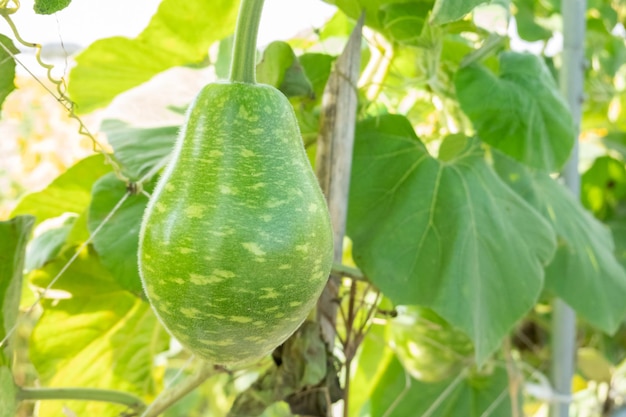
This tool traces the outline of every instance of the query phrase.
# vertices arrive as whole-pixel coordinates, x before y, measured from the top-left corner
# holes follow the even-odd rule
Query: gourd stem
[[[232,58],[231,62],[230,81],[235,82],[241,82],[253,84],[256,82],[255,74],[256,64],[256,47],[259,24],[261,17],[264,0],[242,0],[241,3],[236,27]]]

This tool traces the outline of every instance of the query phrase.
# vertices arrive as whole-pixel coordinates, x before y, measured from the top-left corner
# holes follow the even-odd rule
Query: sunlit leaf
[[[616,9],[621,6],[614,6],[611,2],[607,1],[603,1],[600,5],[596,5],[597,10],[601,16],[601,18],[607,29],[607,30],[611,31],[616,25],[620,23],[620,20],[622,12],[618,13]]]
[[[615,25],[607,26],[606,21],[599,19],[589,18],[587,22],[586,43],[585,54],[587,59],[597,62],[594,69],[598,73],[602,75],[608,75],[607,81],[610,81],[617,73],[626,61],[626,46],[623,36],[617,35],[612,33],[612,29]]]
[[[615,331],[626,314],[626,273],[614,255],[614,244],[609,229],[586,210],[581,205],[565,187],[546,174],[538,171],[532,171],[508,158],[496,155],[496,169],[501,176],[515,191],[540,212],[556,231],[559,243],[555,256],[546,269],[545,287],[564,300],[582,317],[601,330],[610,333]]]
[[[74,226],[75,217],[70,217],[64,224],[59,227],[47,230],[32,240],[28,246],[26,254],[25,270],[28,272],[42,267],[48,262],[52,260],[58,255],[66,241],[69,234]]]
[[[384,7],[395,4],[406,4],[406,7],[423,7],[425,4],[429,9],[433,2],[432,0],[323,0],[329,3],[335,5],[343,12],[350,17],[354,19],[358,19],[363,11],[365,13],[365,24],[379,31],[384,31],[384,25],[381,19],[382,15],[381,11]]]
[[[396,358],[392,356],[388,360],[363,363],[359,361],[356,373],[359,376],[359,369],[364,365],[375,370],[367,373],[373,379],[365,380],[368,390],[364,402],[349,415],[374,417],[395,416],[468,417],[481,417],[487,415],[494,417],[511,417],[511,404],[508,392],[508,377],[505,369],[499,368],[487,370],[483,373],[474,372],[468,367],[450,378],[439,382],[429,383],[416,380],[411,377]],[[380,337],[380,332],[375,331],[368,334],[363,344],[363,351],[379,352],[385,350],[385,342]]]
[[[537,56],[526,53],[505,52],[500,55],[500,72],[499,77],[478,63],[460,69],[457,73],[455,82],[458,98],[462,109],[472,121],[480,139],[527,165],[549,171],[555,171],[561,168],[569,157],[575,138],[574,126],[570,112],[548,68]]]
[[[124,172],[130,179],[139,180],[156,166],[163,165],[165,158],[172,152],[180,126],[168,126],[149,128],[134,127],[121,120],[107,119],[102,122],[101,129],[107,136],[108,141],[113,148],[116,160],[120,162]]]
[[[582,347],[577,350],[577,355],[576,364],[581,373],[588,379],[605,383],[610,383],[613,373],[613,367],[609,361],[605,358],[601,352],[596,349],[589,347]]]
[[[357,129],[349,204],[348,233],[354,242],[353,255],[358,265],[380,290],[396,304],[414,304],[431,307],[446,320],[468,334],[474,343],[477,361],[481,364],[499,345],[501,340],[513,326],[535,303],[542,288],[543,266],[553,256],[556,240],[552,228],[536,211],[501,181],[486,162],[481,148],[473,141],[459,154],[444,162],[431,157],[404,116],[385,115],[359,123]]]
[[[0,408],[0,417],[15,417],[17,409],[18,403],[16,396],[17,394],[17,389],[13,379],[12,371],[8,367],[0,366],[0,404],[2,405]]]
[[[541,5],[533,0],[515,0],[514,2],[516,11],[515,16],[515,20],[518,34],[521,39],[531,42],[543,40],[547,40],[552,36],[552,32],[537,22],[538,15],[536,10],[541,8]]]
[[[477,6],[488,1],[489,0],[435,0],[431,17],[431,22],[440,25],[461,19],[464,16],[469,13]]]
[[[234,34],[233,36],[229,36],[223,39],[219,43],[218,52],[216,60],[214,63],[215,71],[218,78],[224,80],[228,79],[230,73],[230,69],[232,57],[234,41]]]
[[[376,29],[381,29],[382,27],[378,18],[378,11],[383,4],[388,3],[401,2],[401,0],[324,0],[325,2],[336,6],[345,14],[355,20],[360,17],[361,13],[365,12],[366,19],[365,24]]]
[[[307,53],[300,56],[299,59],[300,63],[304,69],[308,79],[310,80],[313,90],[314,96],[320,100],[329,77],[335,57],[327,54],[319,53]]]
[[[382,325],[378,325],[374,324],[369,330],[363,342],[359,348],[358,357],[354,360],[357,364],[356,370],[352,373],[350,385],[349,416],[358,416],[360,411],[367,405],[369,405],[369,400],[376,387],[380,386],[380,381],[383,377],[387,368],[392,361],[397,362],[394,353],[391,349],[386,339],[386,327]]]
[[[319,36],[321,41],[338,37],[347,39],[354,29],[355,21],[349,18],[345,13],[338,11],[319,29]]]
[[[605,135],[601,140],[604,145],[608,148],[617,151],[622,157],[626,158],[626,132],[620,131],[612,131]]]
[[[299,57],[300,62],[311,82],[313,90],[311,96],[305,97],[295,97],[291,98],[291,102],[294,108],[304,142],[308,145],[315,143],[318,135],[320,124],[319,118],[320,112],[320,104],[326,84],[329,78],[333,63],[336,57],[327,54],[317,53],[307,53]],[[308,146],[307,151],[313,167],[315,163],[315,146]]]
[[[626,130],[626,118],[622,117],[626,96],[615,88],[612,79],[603,74],[594,71],[589,73],[589,77],[584,80],[584,87],[586,94],[586,98],[582,103],[582,111],[581,128],[583,131],[588,130],[605,129],[612,133],[616,133]]]
[[[142,287],[138,271],[138,263],[137,258],[139,231],[143,215],[148,199],[145,194],[131,194],[108,221],[101,228],[93,238],[93,244],[100,257],[101,261],[111,272],[116,282],[123,288],[138,296],[142,295]],[[89,230],[92,235],[127,192],[126,185],[111,173],[104,176],[95,183],[93,189],[93,198],[89,208],[88,225]],[[144,190],[151,193],[154,183],[144,184]]]
[[[87,225],[88,207],[86,207],[80,215],[76,217],[66,239],[66,245],[77,245],[82,243],[89,239],[90,235]]]
[[[34,11],[38,14],[47,15],[55,13],[69,6],[72,0],[35,0]]]
[[[615,247],[614,253],[618,262],[621,264],[624,269],[626,269],[626,218],[620,217],[620,218],[611,220],[607,224],[610,228],[612,235],[614,241]]]
[[[418,2],[416,3],[411,3],[389,4],[382,8],[380,13],[380,17],[384,30],[392,40],[400,43],[411,44],[416,44],[417,40],[420,36],[428,14],[430,10],[431,4],[427,3]]]
[[[95,253],[84,251],[52,288],[70,293],[72,298],[47,299],[42,303],[44,311],[36,325],[31,338],[30,357],[38,372],[42,385],[49,387],[80,387],[117,389],[143,396],[155,394],[156,386],[153,370],[154,355],[167,349],[168,337],[158,322],[149,305],[122,289],[100,263]],[[63,415],[62,408],[67,407],[78,415],[117,416],[125,407],[99,402],[48,401],[42,403],[38,414],[43,417]],[[47,285],[74,252],[70,251],[41,270],[31,274],[31,283],[42,287]]]
[[[131,39],[118,36],[96,41],[76,57],[76,65],[70,73],[69,90],[70,96],[78,104],[77,111],[85,113],[107,105],[117,95],[147,81],[155,75],[171,67],[202,62],[207,56],[209,45],[233,33],[239,1],[225,0],[190,0],[182,2],[175,0],[164,0],[148,25],[138,37]]]
[[[262,60],[257,64],[256,71],[257,81],[261,83],[272,85],[284,93],[287,97],[302,96],[311,96],[313,92],[311,84],[291,47],[288,43],[281,41],[276,41],[269,44],[263,52]]]
[[[372,416],[380,417],[392,414],[398,416],[427,414],[433,417],[456,417],[460,416],[475,417],[481,417],[487,414],[492,417],[511,417],[511,403],[508,394],[508,377],[505,369],[499,368],[494,369],[492,373],[469,375],[465,378],[462,374],[441,382],[428,384],[407,377],[406,371],[396,362],[392,362],[381,382],[372,396],[371,401]]]
[[[281,84],[285,76],[286,71],[291,67],[296,60],[296,57],[289,44],[283,41],[274,41],[267,46],[263,52],[262,58],[256,67],[256,73],[257,81],[264,84],[268,84],[278,88]]]
[[[389,320],[387,328],[387,337],[393,350],[407,372],[415,379],[425,382],[438,382],[456,375],[466,366],[472,363],[473,348],[471,343],[465,334],[451,326],[430,309],[413,306],[397,306],[398,316]]]
[[[21,200],[13,211],[12,216],[23,214],[30,214],[35,216],[38,224],[44,220],[60,216],[65,213],[72,213],[79,214],[85,210],[91,198],[91,188],[94,182],[100,177],[111,170],[110,166],[105,164],[103,155],[92,155],[78,162],[54,180],[43,190],[28,194]]]
[[[262,413],[259,417],[293,417],[294,414],[292,413],[288,404],[284,402],[277,402],[272,405]]]
[[[101,263],[92,247],[87,247],[80,252],[76,259],[64,273],[60,275],[52,288],[66,292],[76,297],[88,297],[95,294],[106,293],[121,291],[122,289],[115,281],[108,270]],[[45,288],[62,270],[65,265],[75,253],[77,247],[69,247],[56,259],[38,270],[31,272],[28,276],[29,281],[35,286],[41,288]]]
[[[592,165],[582,176],[581,180],[582,184],[581,199],[584,207],[591,211],[597,218],[604,219],[612,215],[620,201],[626,197],[626,169],[623,162],[615,159],[609,156],[603,156],[595,159]]]
[[[0,222],[0,340],[4,339],[14,326],[17,319],[21,293],[24,261],[26,245],[31,233],[35,219],[31,216],[19,216],[7,221]],[[11,355],[7,348],[0,348],[0,368],[10,360]]]
[[[14,82],[16,63],[13,58],[4,48],[8,49],[13,54],[18,54],[19,50],[16,48],[11,39],[0,33],[0,44],[5,47],[0,47],[0,110],[6,98],[15,88]]]

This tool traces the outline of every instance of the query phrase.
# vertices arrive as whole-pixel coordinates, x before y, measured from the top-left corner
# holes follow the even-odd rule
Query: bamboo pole
[[[353,31],[343,52],[337,60],[327,83],[322,101],[322,111],[320,119],[320,130],[317,143],[316,172],[322,190],[327,200],[334,233],[334,262],[340,265],[342,261],[343,239],[345,234],[348,202],[348,197],[358,99],[357,94],[357,84],[359,76],[361,52],[361,45],[363,21],[362,17]],[[333,350],[336,332],[335,327],[338,308],[337,299],[341,276],[331,272],[329,280],[318,302],[317,311],[324,341]]]

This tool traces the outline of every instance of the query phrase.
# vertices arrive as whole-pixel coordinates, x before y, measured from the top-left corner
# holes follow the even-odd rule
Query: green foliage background
[[[345,416],[490,416],[533,415],[547,402],[523,383],[541,382],[550,358],[550,300],[556,296],[566,301],[579,315],[580,352],[575,386],[590,399],[574,403],[573,412],[580,415],[607,402],[598,386],[612,382],[611,402],[626,399],[624,379],[626,292],[626,128],[623,110],[626,99],[626,43],[616,30],[626,22],[626,3],[595,0],[588,3],[584,108],[581,127],[582,191],[580,202],[561,184],[558,174],[571,154],[577,129],[558,88],[559,52],[547,54],[548,41],[560,32],[560,2],[527,0],[495,1],[485,5],[475,0],[328,0],[338,11],[327,23],[308,34],[272,43],[260,52],[257,78],[282,90],[295,109],[307,149],[313,164],[324,89],[337,57],[363,10],[368,31],[363,46],[359,98],[344,263],[359,269],[364,278],[352,293],[346,277],[341,306],[357,299],[360,344],[350,370],[349,404]],[[126,391],[148,402],[198,364],[166,334],[144,299],[136,267],[138,229],[148,196],[177,136],[179,125],[135,126],[123,120],[107,119],[99,127],[110,145],[113,165],[98,153],[81,160],[42,190],[25,195],[7,220],[0,223],[0,339],[16,324],[21,291],[23,317],[35,324],[27,336],[29,361],[43,387],[85,387]],[[118,37],[98,40],[76,56],[67,91],[79,115],[109,106],[113,99],[173,67],[211,69],[221,78],[226,78],[238,2],[164,0],[146,28],[134,39]],[[283,368],[269,358],[252,367],[227,373],[216,370],[200,387],[166,412],[165,416],[236,415],[290,416],[288,396],[321,387],[330,390],[333,370],[322,353],[310,355],[303,369],[295,358],[316,344],[306,328],[286,348]],[[37,416],[59,416],[65,406],[78,415],[120,416],[126,406],[92,401],[41,401]],[[19,389],[10,375],[16,355],[9,343],[0,352],[0,416],[11,416],[18,407]],[[15,47],[10,37],[0,34],[0,103],[14,90]],[[515,22],[514,39],[483,23],[491,18]],[[47,15],[70,5],[70,1],[37,1],[35,11]],[[513,50],[512,40],[540,42],[537,54]],[[339,341],[333,354],[340,369],[346,366],[346,344]],[[355,328],[340,315],[337,331],[344,342]],[[49,286],[35,312],[26,302]],[[55,227],[41,228],[56,218]]]

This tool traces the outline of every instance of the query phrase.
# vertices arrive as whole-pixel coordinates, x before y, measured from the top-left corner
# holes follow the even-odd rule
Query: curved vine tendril
[[[19,10],[20,6],[19,0],[0,0],[0,16],[7,22],[16,40],[22,45],[26,47],[35,49],[35,56],[38,64],[46,70],[46,77],[55,87],[56,93],[49,88],[20,61],[11,50],[0,42],[0,47],[19,64],[49,93],[62,105],[67,112],[69,117],[77,121],[79,125],[78,132],[81,135],[86,137],[91,141],[93,151],[102,154],[107,162],[112,168],[116,177],[128,185],[131,184],[130,178],[124,175],[119,165],[106,150],[104,146],[100,143],[90,131],[82,120],[74,111],[75,104],[66,94],[67,88],[64,78],[58,79],[52,75],[54,66],[43,61],[41,57],[42,45],[37,43],[27,41],[22,38],[15,24],[10,16]],[[13,7],[9,7],[12,2]]]
[[[20,4],[19,0],[0,0],[0,14],[7,15],[9,15],[15,13],[19,9],[20,5]],[[8,7],[11,2],[14,4],[14,7]]]

